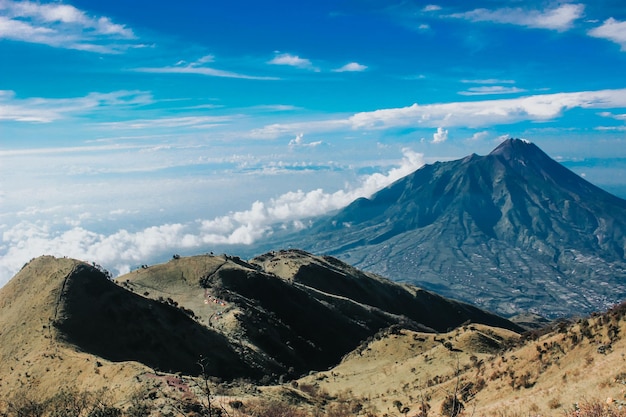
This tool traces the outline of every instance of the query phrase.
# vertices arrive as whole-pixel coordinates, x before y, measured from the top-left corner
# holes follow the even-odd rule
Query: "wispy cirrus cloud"
[[[0,150],[0,157],[25,156],[31,155],[38,156],[45,156],[57,154],[61,154],[65,155],[69,154],[78,153],[84,154],[91,153],[101,153],[109,151],[126,151],[140,148],[136,145],[116,145],[75,146],[67,147],[55,147],[33,148],[20,149]]]
[[[603,117],[612,118],[616,120],[626,121],[626,114],[616,114],[609,112],[600,112],[599,115]]]
[[[459,92],[458,94],[468,96],[483,95],[487,95],[510,94],[517,93],[526,92],[527,90],[516,87],[504,86],[499,86],[496,85],[492,86],[487,86],[471,87],[464,91]]]
[[[622,51],[626,51],[626,21],[619,21],[613,18],[609,18],[600,26],[593,29],[588,32],[589,36],[606,39],[616,43],[620,45]]]
[[[366,71],[368,67],[365,65],[360,64],[356,62],[351,62],[339,68],[333,70],[333,72],[361,72]]]
[[[276,104],[267,104],[265,105],[258,105],[251,107],[251,109],[264,111],[271,112],[286,112],[298,110],[301,110],[301,107],[296,106],[292,105]]]
[[[603,131],[620,131],[618,132],[626,131],[626,126],[599,126],[593,129]]]
[[[515,80],[507,79],[488,78],[490,79],[465,79],[461,80],[462,83],[471,84],[515,84]]]
[[[235,72],[223,70],[208,66],[206,64],[214,62],[215,58],[213,55],[207,55],[193,62],[187,62],[182,60],[171,66],[157,67],[146,67],[134,68],[133,71],[146,73],[169,74],[192,74],[216,77],[256,80],[277,80],[277,77],[251,75]]]
[[[277,53],[274,58],[269,61],[268,60],[268,64],[275,65],[281,65],[288,66],[319,72],[319,68],[314,66],[312,62],[308,59],[287,53]]]
[[[520,8],[504,8],[492,10],[483,8],[475,9],[467,12],[451,14],[447,17],[464,19],[475,22],[488,22],[504,24],[509,24],[531,28],[536,28],[563,31],[570,29],[575,21],[583,16],[585,6],[582,4],[564,4],[554,8],[543,10],[532,10]]]
[[[152,95],[145,91],[128,91],[124,90],[107,93],[94,92],[82,97],[64,98],[31,98],[19,99],[12,90],[0,90],[0,120],[37,123],[47,123],[66,118],[74,114],[85,114],[102,108],[135,106],[149,104],[154,102]]]
[[[230,122],[239,116],[234,115],[227,116],[194,116],[172,117],[168,117],[149,119],[141,119],[118,122],[111,122],[101,123],[102,126],[118,129],[134,129],[157,128],[203,128],[215,126]]]
[[[131,42],[137,38],[132,30],[124,25],[116,23],[106,16],[90,16],[85,12],[71,5],[56,3],[43,3],[27,1],[0,0],[0,39],[48,45],[54,47],[101,53],[119,53],[129,48],[143,46]]]

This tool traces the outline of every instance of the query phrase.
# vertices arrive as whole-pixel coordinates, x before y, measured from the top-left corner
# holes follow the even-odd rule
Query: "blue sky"
[[[165,260],[175,252],[189,254],[257,241],[272,233],[274,223],[291,228],[306,227],[306,219],[343,206],[356,197],[367,196],[425,163],[459,158],[471,153],[486,154],[507,136],[530,139],[556,159],[598,185],[626,198],[626,8],[621,0],[569,1],[446,1],[438,2],[359,0],[300,2],[187,0],[180,2],[134,0],[37,2],[0,0],[0,286],[28,260],[41,254],[66,255],[102,264],[117,274],[142,264]]]

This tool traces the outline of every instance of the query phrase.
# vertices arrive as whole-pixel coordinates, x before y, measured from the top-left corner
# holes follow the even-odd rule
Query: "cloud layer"
[[[22,221],[13,226],[0,226],[2,237],[0,244],[0,286],[5,283],[31,258],[45,254],[73,257],[87,261],[98,262],[118,274],[126,272],[133,266],[149,262],[162,256],[187,249],[201,249],[217,244],[249,244],[270,233],[277,224],[292,227],[303,227],[303,220],[343,207],[359,197],[367,197],[396,180],[408,174],[423,165],[423,155],[404,148],[404,156],[399,165],[385,173],[376,173],[363,177],[357,186],[330,193],[318,188],[308,192],[300,190],[288,192],[265,202],[255,201],[249,209],[210,219],[199,220],[189,223],[170,223],[153,226],[134,232],[122,229],[110,234],[96,233],[80,226],[63,229],[46,221]]]
[[[84,114],[97,111],[103,108],[144,105],[152,103],[153,99],[150,93],[143,91],[117,91],[109,93],[91,93],[83,97],[49,99],[45,98],[35,98],[21,99],[17,97],[13,91],[5,90],[0,90],[0,120],[23,122],[48,123],[66,118],[74,114]]]
[[[561,116],[568,110],[579,108],[586,109],[602,109],[626,107],[626,89],[606,90],[536,95],[515,98],[420,105],[416,103],[408,107],[384,109],[358,113],[342,118],[285,124],[273,124],[254,130],[251,135],[261,137],[275,137],[286,134],[296,134],[303,131],[310,132],[322,132],[346,130],[378,130],[408,127],[439,128],[452,127],[463,127],[478,128],[516,123],[524,121],[536,122],[553,120]]]

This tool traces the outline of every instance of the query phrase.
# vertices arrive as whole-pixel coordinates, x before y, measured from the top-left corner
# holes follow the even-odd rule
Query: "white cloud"
[[[337,72],[361,72],[365,71],[368,67],[364,65],[360,64],[356,62],[352,62],[334,70],[332,71]]]
[[[283,54],[278,54],[271,60],[267,63],[274,65],[281,65],[290,66],[298,68],[311,70],[315,71],[319,71],[319,69],[313,66],[312,62],[308,59],[302,58],[298,56],[287,53],[281,53]]]
[[[403,149],[404,157],[399,167],[391,169],[386,174],[376,173],[363,178],[359,186],[353,189],[340,190],[333,193],[327,193],[320,189],[304,192],[300,190],[286,193],[266,203],[256,201],[249,210],[234,213],[215,219],[203,222],[203,230],[214,233],[221,233],[225,243],[246,243],[250,240],[256,238],[257,234],[245,234],[254,231],[258,232],[267,231],[270,225],[280,222],[289,222],[323,214],[343,207],[360,197],[369,197],[375,192],[419,168],[424,164],[423,155],[408,149]],[[237,238],[245,237],[245,241],[237,241],[234,235],[237,231]]]
[[[292,149],[299,147],[313,148],[321,145],[324,142],[320,141],[308,142],[308,143],[303,141],[303,136],[305,136],[301,133],[300,133],[293,139],[288,143],[289,148]]]
[[[133,31],[125,26],[113,22],[106,16],[96,17],[90,16],[85,12],[70,5],[54,3],[43,4],[29,1],[0,0],[0,38],[32,43],[43,44],[54,47],[102,53],[117,53],[135,45],[127,44],[129,40],[136,39]]]
[[[563,111],[573,108],[605,108],[622,107],[626,105],[626,89],[537,95],[508,99],[460,102],[426,105],[421,106],[417,104],[402,108],[380,110],[369,112],[357,113],[348,119],[351,127],[357,129],[379,129],[412,125],[422,125],[427,127],[450,126],[467,126],[472,127],[514,123],[521,121],[541,121],[550,120],[560,116]]]
[[[482,8],[462,13],[450,15],[449,17],[460,18],[476,22],[488,22],[517,25],[531,28],[552,29],[550,30],[564,31],[569,29],[573,26],[573,22],[583,16],[585,6],[582,4],[565,4],[558,7],[541,11],[539,10],[527,10],[520,8],[506,8],[491,10]]]
[[[626,126],[599,126],[593,129],[601,131],[626,131]]]
[[[201,65],[207,63],[214,62],[215,60],[215,56],[211,54],[209,54],[202,57],[195,62],[190,65],[194,66]]]
[[[433,143],[440,143],[446,141],[448,138],[448,130],[445,129],[441,127],[437,127],[437,132],[433,134]]]
[[[601,112],[597,114],[601,115],[599,116],[611,118],[618,120],[626,121],[626,114],[614,114],[610,112]]]
[[[23,122],[47,123],[62,119],[74,114],[86,114],[102,108],[132,106],[149,104],[154,101],[150,93],[143,91],[117,91],[109,93],[91,93],[83,97],[49,99],[45,98],[18,99],[13,91],[0,91],[0,120]]]
[[[535,95],[514,98],[418,105],[414,104],[408,107],[384,109],[358,113],[341,118],[282,124],[273,124],[251,131],[249,136],[263,138],[273,138],[288,134],[295,134],[305,131],[311,133],[358,130],[380,130],[403,127],[417,127],[432,128],[457,126],[474,128],[516,123],[524,121],[548,121],[560,117],[565,111],[576,108],[589,109],[605,109],[626,107],[626,89],[589,91]]]
[[[489,132],[487,131],[480,131],[482,132],[477,132],[473,134],[469,139],[468,137],[468,141],[480,141],[485,139],[489,136]]]
[[[482,86],[480,87],[472,87],[464,91],[459,92],[458,94],[463,95],[469,96],[478,95],[488,95],[505,94],[509,94],[525,92],[527,90],[515,87],[495,86]]]
[[[289,123],[276,123],[264,126],[260,128],[256,128],[249,132],[250,137],[255,138],[261,138],[266,139],[275,138],[286,134],[291,135],[295,135],[302,131],[317,132],[324,132],[349,129],[351,122],[347,119],[335,119],[331,120],[318,120]]]
[[[328,193],[318,189],[307,192],[300,190],[286,193],[266,202],[255,201],[248,210],[232,212],[227,215],[186,224],[171,223],[148,227],[135,232],[121,229],[110,234],[97,233],[82,227],[77,223],[68,230],[58,230],[58,225],[52,225],[49,219],[37,221],[24,220],[11,227],[4,227],[0,242],[0,286],[7,282],[29,259],[44,254],[67,256],[99,263],[119,274],[128,271],[131,266],[145,263],[162,256],[184,250],[201,249],[213,244],[250,244],[271,232],[273,225],[280,223],[302,226],[302,220],[343,207],[359,197],[368,197],[378,190],[407,175],[424,164],[423,155],[408,149],[403,149],[404,156],[399,165],[385,173],[376,173],[362,178],[358,186]],[[123,214],[123,210],[115,209],[108,212],[115,215]]]
[[[616,43],[620,45],[622,51],[626,51],[626,21],[618,21],[613,18],[609,18],[600,26],[589,31],[588,34],[593,37],[602,38],[609,40]]]
[[[300,133],[295,138],[290,141],[288,145],[291,147],[301,145],[303,140],[303,135],[304,134]]]
[[[495,79],[491,78],[493,79],[477,79],[473,80],[471,79],[467,79],[461,80],[462,83],[477,84],[515,84],[515,80],[505,79]]]
[[[422,9],[424,12],[428,12],[437,11],[441,10],[441,7],[437,5],[427,5]]]

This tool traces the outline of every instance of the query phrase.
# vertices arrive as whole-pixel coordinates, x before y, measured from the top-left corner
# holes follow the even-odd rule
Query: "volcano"
[[[290,238],[287,243],[313,252],[333,255],[361,269],[377,273],[397,281],[412,283],[446,296],[462,300],[504,315],[530,311],[549,317],[556,317],[602,310],[626,297],[626,201],[610,194],[588,182],[552,159],[533,143],[519,139],[507,139],[486,156],[470,155],[462,159],[426,165],[368,198],[360,198],[335,214],[316,221],[312,227]]]

